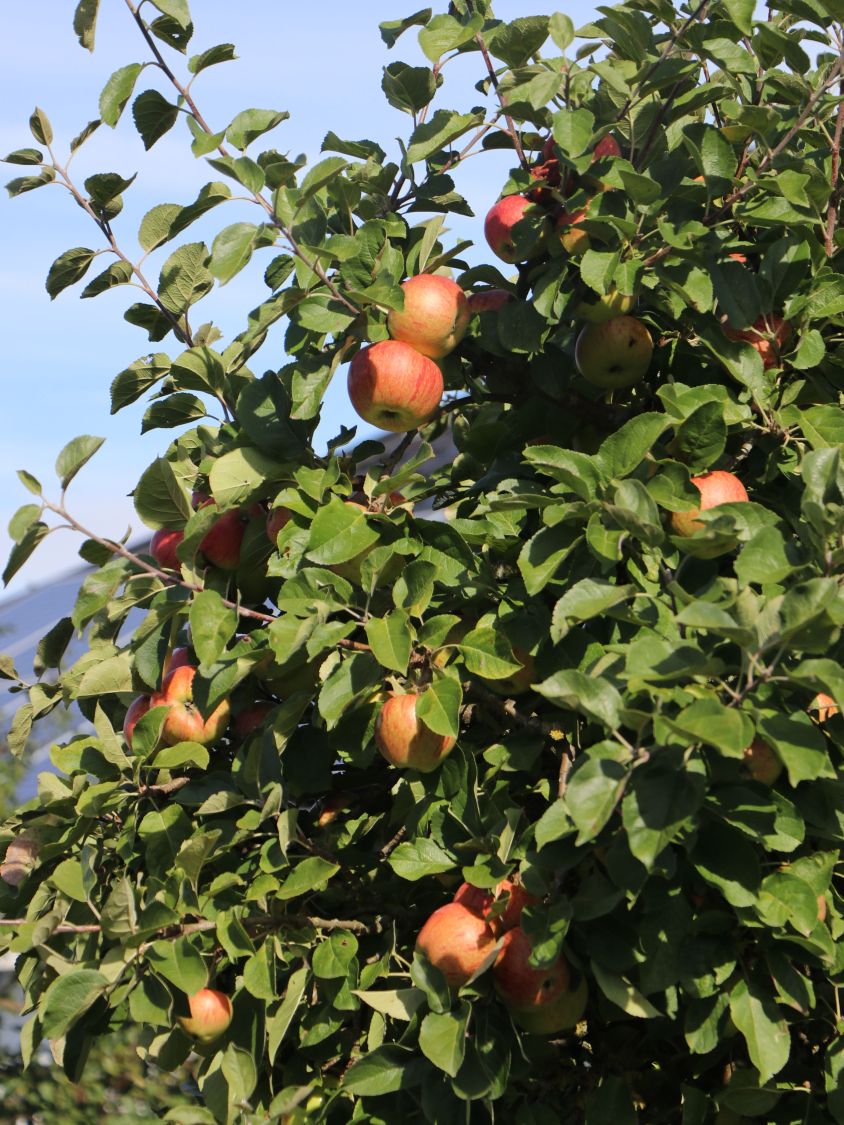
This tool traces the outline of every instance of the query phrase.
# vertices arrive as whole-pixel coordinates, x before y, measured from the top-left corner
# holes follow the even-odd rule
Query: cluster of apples
[[[225,571],[234,572],[239,565],[243,540],[250,519],[264,516],[264,509],[259,505],[253,505],[248,510],[234,509],[222,513],[201,541],[199,549],[208,563]],[[155,532],[150,543],[150,553],[162,570],[180,573],[181,563],[176,551],[184,538],[184,531],[176,529],[161,529]],[[214,499],[196,490],[192,496],[192,507],[196,510],[217,504]]]
[[[547,186],[533,188],[526,194],[505,196],[496,203],[486,216],[484,231],[486,239],[494,253],[505,262],[529,261],[544,254],[554,230],[565,253],[578,256],[590,248],[590,236],[581,226],[588,213],[589,199],[584,206],[571,211],[559,200],[562,195],[569,196],[580,186],[598,192],[610,186],[590,175],[581,182],[571,173],[563,184],[562,168],[554,150],[554,138],[549,136],[542,150],[539,163],[530,171],[533,177]],[[579,372],[587,381],[604,390],[626,388],[640,381],[648,371],[653,353],[653,342],[646,325],[630,315],[636,299],[611,286],[608,292],[594,300],[584,299],[577,304],[574,315],[587,323],[579,334],[575,348],[575,361]],[[617,140],[608,135],[599,140],[592,151],[592,161],[611,160],[621,155]],[[515,237],[517,225],[529,219],[539,220],[536,238],[527,244]]]
[[[562,953],[548,968],[538,969],[530,965],[531,943],[520,924],[523,908],[537,901],[517,880],[505,879],[491,894],[464,882],[452,900],[432,913],[418,934],[416,946],[443,975],[450,989],[456,991],[491,966],[496,991],[519,1026],[534,1034],[550,1034],[574,1027],[583,1015],[587,1000],[587,989],[583,980],[574,988],[571,969]]]
[[[161,740],[164,745],[171,746],[184,741],[210,745],[222,737],[228,727],[230,716],[230,703],[224,699],[206,719],[193,702],[193,682],[197,669],[192,663],[188,648],[180,647],[174,649],[165,664],[160,688],[155,693],[139,695],[130,705],[124,719],[123,733],[127,745],[131,750],[134,731],[137,722],[153,707],[168,707],[161,732]]]
[[[432,274],[419,274],[403,282],[404,309],[389,312],[387,326],[391,338],[362,348],[351,361],[348,376],[348,391],[352,405],[361,418],[373,425],[390,432],[406,432],[432,421],[439,406],[444,387],[442,373],[436,361],[444,358],[459,344],[466,332],[472,313],[467,297],[459,286],[448,277]]]

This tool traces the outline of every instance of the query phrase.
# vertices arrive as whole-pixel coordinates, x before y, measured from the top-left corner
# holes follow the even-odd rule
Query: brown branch
[[[395,834],[381,850],[379,854],[381,862],[386,861],[392,853],[406,837],[408,829],[406,825],[402,825]]]
[[[840,192],[838,184],[840,170],[842,131],[844,127],[844,100],[839,104],[833,141],[832,151],[830,197],[828,206],[825,245],[827,257],[831,257],[834,252],[834,240]],[[844,79],[839,83],[839,94],[844,98]]]
[[[380,925],[380,916],[376,917],[373,925],[356,920],[340,919],[328,919],[316,916],[300,915],[286,915],[278,917],[261,915],[253,918],[242,919],[241,924],[248,930],[299,928],[309,925],[315,928],[328,931],[345,929],[354,933],[365,934],[377,931]],[[197,922],[165,927],[158,931],[155,940],[213,931],[218,925],[217,921],[203,920]],[[82,925],[63,923],[53,929],[50,934],[80,934],[101,932],[102,928],[100,924],[88,924]],[[16,927],[38,923],[39,919],[16,918],[12,919],[0,918],[0,927]],[[146,942],[144,948],[152,943]]]
[[[482,686],[474,680],[464,684],[464,690],[470,695],[474,695],[488,706],[517,725],[551,739],[556,742],[559,738],[560,730],[559,725],[546,722],[533,715],[525,715],[519,711],[513,699],[505,699]]]
[[[145,796],[160,795],[165,796],[178,791],[190,783],[191,779],[186,777],[180,777],[165,783],[150,785],[140,785],[137,790],[141,796]]]
[[[477,33],[475,39],[484,60],[491,83],[495,91],[508,127],[508,131],[521,164],[527,169],[530,165],[526,157],[512,117],[507,111],[505,100],[501,92],[499,83],[491,57],[481,34]]]

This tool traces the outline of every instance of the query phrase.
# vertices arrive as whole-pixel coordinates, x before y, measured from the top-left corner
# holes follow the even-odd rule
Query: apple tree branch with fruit
[[[390,51],[417,37],[425,63],[388,62],[383,93],[410,121],[400,149],[328,133],[313,165],[264,146],[286,113],[246,108],[226,124],[203,117],[201,88],[235,53],[229,43],[190,54],[194,28],[185,0],[125,1],[147,59],[114,71],[93,122],[68,146],[75,157],[94,129],[123,127],[127,106],[147,150],[179,123],[199,162],[215,174],[188,203],[154,206],[135,235],[120,224],[127,179],[96,171],[79,182],[42,109],[29,120],[34,143],[5,157],[27,168],[9,193],[62,187],[91,219],[91,245],[61,252],[46,278],[51,297],[82,281],[86,298],[129,284],[141,292],[124,314],[155,345],[113,379],[112,412],[147,401],[141,427],[176,432],[138,481],[133,503],[152,540],[144,552],[78,522],[67,489],[103,441],[83,435],[59,453],[55,487],[20,472],[31,498],[14,516],[6,582],[56,527],[75,529],[89,570],[70,615],[43,637],[32,673],[0,664],[21,701],[8,742],[22,756],[33,725],[57,707],[78,707],[91,726],[52,750],[53,772],[0,829],[0,948],[14,952],[29,1014],[22,1045],[25,1063],[44,1037],[70,1078],[81,1076],[90,1043],[129,1023],[139,1029],[143,1059],[169,1071],[196,1051],[202,1103],[168,1113],[173,1122],[456,1122],[844,1123],[844,720],[844,511],[840,148],[844,44],[839,6],[819,0],[784,0],[759,21],[746,0],[619,4],[578,30],[564,13],[498,21],[488,0],[462,0],[380,25]],[[196,316],[202,298],[257,261],[264,281],[233,339]],[[358,441],[351,427],[317,450],[313,439],[328,384],[343,377],[359,419],[397,437]],[[509,178],[478,200],[459,194],[461,163],[503,150],[512,156]],[[444,234],[447,215],[474,216],[492,257],[471,267]],[[448,61],[475,64],[481,107],[448,109]],[[93,49],[98,2],[81,0],[73,24],[82,46]],[[229,216],[209,245],[182,236],[209,211]],[[144,65],[170,83],[170,97],[143,85]],[[86,638],[83,656],[64,658],[74,631]]]

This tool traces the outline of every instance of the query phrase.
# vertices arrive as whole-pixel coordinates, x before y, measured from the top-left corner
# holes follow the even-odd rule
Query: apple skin
[[[604,389],[613,389],[629,387],[643,379],[650,365],[653,351],[653,343],[648,329],[638,319],[628,316],[620,316],[601,324],[587,324],[578,337],[575,349],[575,361],[580,374],[590,383]]]
[[[520,260],[530,260],[538,256],[543,252],[547,236],[547,228],[540,232],[535,242],[524,255],[520,255],[513,242],[512,236],[513,228],[523,219],[537,213],[537,208],[527,196],[519,195],[509,195],[499,200],[487,214],[484,225],[484,234],[490,247],[497,257],[509,264],[514,264]]]
[[[562,955],[548,969],[536,969],[530,966],[531,943],[520,926],[506,932],[493,968],[496,990],[514,1018],[525,1030],[538,1034],[548,1034],[574,1027],[582,1016],[587,1000],[585,981],[577,989],[571,990],[571,973],[567,962]]]
[[[222,514],[201,541],[200,549],[209,563],[223,570],[233,571],[239,566],[241,549],[247,522],[244,514],[239,510],[231,510]]]
[[[762,739],[757,737],[752,742],[744,751],[743,756],[745,770],[752,780],[770,786],[774,784],[782,772],[783,764],[770,745]]]
[[[434,361],[418,352],[408,344],[397,340],[386,340],[361,349],[351,361],[348,376],[348,393],[355,411],[369,424],[391,432],[407,432],[430,421],[438,408],[444,390],[442,374]]]
[[[726,325],[722,329],[729,340],[749,343],[758,353],[762,359],[764,370],[780,366],[780,354],[792,334],[791,324],[780,316],[759,317],[751,327],[739,330]]]
[[[179,573],[182,565],[176,554],[176,549],[185,536],[181,530],[160,529],[154,533],[150,543],[149,551],[161,569]]]
[[[151,704],[151,695],[141,695],[134,700],[128,708],[124,719],[123,730],[124,738],[129,749],[132,749],[132,738],[135,726],[140,719],[150,710]]]
[[[416,948],[426,955],[429,961],[443,973],[449,987],[455,991],[464,985],[493,953],[496,941],[495,934],[483,919],[461,904],[452,902],[434,911],[424,924],[417,937]]]
[[[810,706],[810,710],[815,711],[818,723],[823,723],[840,712],[837,705],[832,697],[826,693],[820,692],[815,698]]]
[[[588,212],[586,207],[570,212],[565,210],[560,213],[556,221],[556,227],[562,247],[569,255],[580,255],[590,248],[591,242],[588,232],[578,228]]]
[[[438,735],[418,719],[416,712],[418,694],[412,693],[390,696],[380,709],[375,725],[374,738],[379,751],[388,762],[400,768],[414,768],[420,772],[427,773],[437,769],[456,744],[455,737]]]
[[[433,274],[418,274],[401,283],[405,298],[404,311],[390,310],[386,325],[392,338],[404,342],[430,359],[440,359],[450,354],[463,338],[471,318],[471,313],[465,293],[452,279]]]
[[[592,163],[604,159],[613,159],[618,157],[622,154],[620,148],[614,137],[607,135],[597,142],[593,150],[591,159]],[[602,191],[611,190],[611,185],[605,182],[595,180],[593,176],[587,178],[596,185],[597,190]]]
[[[704,525],[698,518],[701,511],[708,510],[725,503],[736,502],[747,502],[749,497],[742,483],[734,474],[719,469],[699,476],[692,477],[691,482],[701,494],[701,503],[699,508],[672,513],[671,524],[674,533],[683,537],[688,537],[703,529]]]
[[[276,704],[266,701],[256,701],[233,716],[232,723],[232,730],[235,738],[240,741],[244,741],[250,734],[264,725],[267,718],[276,708]]]
[[[497,694],[505,697],[519,695],[526,693],[535,679],[535,660],[532,654],[518,645],[513,645],[513,656],[522,665],[521,669],[502,679],[487,679],[480,677],[487,688]]]
[[[480,313],[486,311],[497,311],[514,299],[514,295],[504,289],[495,288],[477,291],[468,295],[467,302],[471,314]]]
[[[601,324],[621,316],[625,316],[631,312],[635,306],[637,299],[635,295],[622,294],[615,286],[611,286],[609,292],[603,295],[596,295],[594,300],[586,298],[578,303],[574,310],[574,317],[593,323]]]
[[[182,1030],[202,1044],[209,1044],[218,1038],[227,1030],[232,1018],[232,1006],[230,998],[224,993],[215,989],[203,988],[188,998],[190,1017],[177,1016],[177,1021]]]
[[[187,664],[168,672],[159,691],[151,696],[151,707],[166,705],[169,711],[162,728],[162,741],[168,746],[184,741],[194,741],[206,746],[219,739],[225,732],[230,717],[230,703],[224,699],[206,721],[193,704],[192,685],[197,669]]]
[[[184,646],[176,646],[165,659],[162,670],[162,678],[166,677],[175,668],[191,664],[193,658],[190,649]]]
[[[266,517],[266,532],[269,540],[275,546],[277,543],[277,537],[280,532],[287,524],[292,517],[292,513],[287,509],[282,507],[278,507],[270,510]]]
[[[492,893],[464,882],[458,889],[454,896],[453,901],[461,904],[471,911],[484,919],[496,935],[504,934],[519,924],[523,907],[539,901],[527,892],[521,883],[508,878],[497,885]],[[509,896],[505,908],[498,914],[493,908],[494,904],[505,895]]]

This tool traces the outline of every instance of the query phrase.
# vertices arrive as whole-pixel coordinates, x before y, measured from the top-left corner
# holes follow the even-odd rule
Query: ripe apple
[[[472,314],[480,313],[486,311],[497,311],[512,300],[515,296],[506,290],[498,288],[491,288],[477,291],[469,294],[467,298],[467,303]]]
[[[348,375],[348,391],[354,410],[368,423],[391,432],[406,432],[425,424],[434,416],[443,393],[443,377],[436,363],[402,341],[388,339],[361,349],[352,360]]]
[[[203,988],[188,998],[190,1017],[178,1016],[177,1020],[183,1031],[195,1038],[200,1044],[209,1044],[218,1038],[227,1030],[232,1018],[232,1006],[230,998],[223,992],[207,988]]]
[[[598,141],[593,150],[591,160],[592,163],[604,159],[613,159],[621,156],[621,150],[615,138],[610,135],[607,135]],[[590,181],[594,182],[598,190],[603,191],[610,190],[612,186],[602,181],[595,181],[593,177],[589,177]]]
[[[5,856],[0,866],[0,879],[8,885],[16,888],[21,885],[36,865],[40,850],[40,842],[38,830],[31,828],[20,830],[7,845]]]
[[[649,367],[653,351],[653,343],[648,329],[638,319],[628,316],[620,316],[603,323],[589,323],[581,332],[576,342],[575,359],[578,370],[587,381],[603,389],[612,389],[629,387],[643,378]]]
[[[586,207],[570,212],[565,210],[560,213],[557,219],[556,224],[561,245],[566,252],[573,255],[583,253],[591,247],[591,241],[589,235],[585,230],[578,229],[587,213]]]
[[[635,306],[637,298],[633,295],[622,294],[615,286],[611,286],[608,293],[602,295],[591,294],[579,302],[574,310],[574,317],[594,323],[604,323],[618,317],[627,315]]]
[[[443,974],[450,988],[459,989],[476,973],[493,954],[496,942],[494,933],[484,920],[461,904],[452,902],[434,911],[424,924],[417,937],[416,946]]]
[[[339,792],[328,795],[322,802],[322,809],[317,820],[317,827],[324,828],[331,824],[338,816],[341,811],[351,806],[355,800],[351,794]]]
[[[277,543],[277,538],[279,533],[286,525],[292,517],[292,513],[287,509],[283,507],[278,507],[270,510],[266,517],[266,531],[269,539],[274,547]]]
[[[821,924],[826,920],[828,909],[826,899],[822,893],[817,896],[817,919]]]
[[[422,354],[433,359],[441,359],[454,350],[465,334],[471,315],[466,296],[461,288],[450,278],[433,274],[418,274],[401,283],[405,299],[404,311],[391,310],[386,321],[392,339],[404,342]]]
[[[515,1019],[525,1030],[538,1034],[548,1034],[574,1027],[583,1015],[587,999],[585,981],[576,989],[571,990],[571,973],[568,963],[562,955],[548,969],[535,969],[529,963],[531,947],[528,937],[519,926],[506,933],[493,968],[496,990]]]
[[[526,891],[520,881],[507,878],[497,885],[492,893],[464,882],[458,889],[453,899],[484,919],[497,935],[507,932],[519,924],[522,911],[525,906],[535,903],[537,899]],[[506,903],[502,911],[499,906],[506,897]]]
[[[771,746],[762,739],[757,737],[752,742],[744,751],[743,755],[745,771],[753,780],[769,786],[773,785],[783,770],[783,764]]]
[[[150,710],[151,704],[151,696],[145,694],[138,697],[132,702],[128,708],[124,719],[123,730],[124,738],[129,749],[132,749],[132,738],[135,726],[140,719],[144,715]]]
[[[247,519],[241,510],[231,510],[222,514],[201,541],[200,548],[208,563],[227,571],[234,571],[239,564],[242,544],[246,529]],[[203,507],[217,502],[209,500],[199,506]]]
[[[243,741],[256,730],[265,725],[268,716],[275,710],[277,705],[268,701],[257,701],[239,711],[233,716],[232,723],[233,732],[236,739]]]
[[[169,656],[165,658],[162,670],[162,677],[166,677],[168,673],[179,667],[191,664],[193,658],[189,648],[182,646],[176,646],[172,651]]]
[[[176,554],[176,549],[185,536],[182,530],[160,529],[154,533],[150,543],[150,553],[161,569],[173,571],[179,573],[182,565]]]
[[[528,691],[535,678],[535,659],[529,651],[517,645],[513,645],[513,656],[522,666],[519,670],[502,679],[487,679],[480,677],[488,688],[495,693],[504,696],[513,696],[523,694]]]
[[[704,527],[703,522],[698,519],[701,511],[708,510],[725,503],[736,502],[747,502],[749,497],[741,481],[732,473],[720,470],[716,470],[699,476],[692,477],[691,482],[701,494],[701,503],[698,508],[672,513],[671,523],[674,533],[680,536],[689,537]]]
[[[413,768],[424,773],[431,772],[437,768],[454,747],[456,739],[450,736],[442,736],[431,730],[417,717],[416,709],[419,696],[413,693],[391,695],[380,709],[375,726],[374,736],[377,747],[386,760],[395,766]]]
[[[520,195],[510,195],[502,198],[491,208],[486,217],[484,227],[485,237],[492,251],[502,260],[510,264],[523,260],[530,260],[538,256],[543,252],[547,236],[547,224],[543,225],[532,244],[525,251],[521,251],[513,241],[513,228],[526,218],[544,214],[528,197]]]
[[[223,735],[227,727],[230,713],[229,700],[223,700],[205,721],[193,702],[192,685],[197,669],[187,664],[168,672],[159,691],[152,695],[150,707],[166,705],[169,711],[162,728],[162,741],[168,746],[184,741],[192,741],[207,745],[213,743]]]
[[[828,694],[821,692],[815,698],[810,706],[810,711],[815,711],[818,722],[823,723],[840,712],[833,698]]]
[[[748,343],[756,350],[762,359],[764,370],[780,366],[780,358],[782,350],[792,335],[791,325],[780,316],[773,315],[759,317],[750,328],[736,329],[724,324],[723,330],[728,339]]]
[[[538,163],[530,169],[530,174],[533,179],[542,181],[547,186],[531,188],[526,195],[533,202],[545,205],[551,205],[554,201],[553,189],[560,187],[562,178],[560,164],[555,154],[555,144],[553,136],[549,136],[543,146]]]

